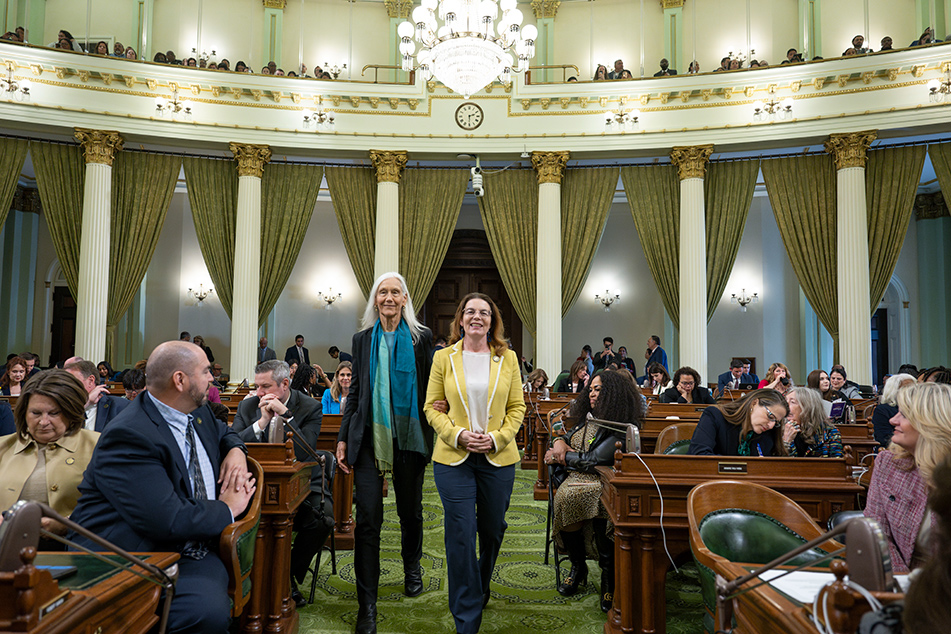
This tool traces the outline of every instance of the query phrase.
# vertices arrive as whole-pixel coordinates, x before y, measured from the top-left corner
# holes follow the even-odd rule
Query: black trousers
[[[376,468],[371,437],[365,437],[353,467],[355,488],[354,497],[355,508],[354,559],[358,601],[361,606],[376,604],[380,573],[380,534],[383,521],[383,477]],[[414,571],[418,566],[422,553],[423,530],[422,505],[422,486],[427,459],[419,453],[394,449],[394,462],[392,480],[397,510],[401,527],[401,550],[404,572]]]
[[[303,582],[309,567],[314,558],[322,549],[334,526],[333,510],[331,501],[327,499],[321,504],[319,497],[315,500],[306,500],[299,508],[294,520],[293,529],[296,533],[291,552],[291,570],[292,578],[299,584]]]

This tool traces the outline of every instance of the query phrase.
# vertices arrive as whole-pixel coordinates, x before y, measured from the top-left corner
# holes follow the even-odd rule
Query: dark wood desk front
[[[675,559],[689,552],[689,530],[686,513],[688,492],[696,485],[714,479],[746,480],[769,487],[793,499],[822,526],[832,512],[855,508],[856,495],[863,489],[851,479],[851,468],[844,459],[772,458],[747,458],[714,456],[640,455],[656,479],[663,494],[662,501],[649,472],[634,454],[617,454],[614,467],[598,467],[603,483],[602,500],[615,526],[615,590],[614,606],[605,625],[605,634],[662,634],[665,630],[665,582],[669,563],[661,531],[661,503],[663,507],[663,527],[670,556]]]
[[[33,566],[25,566],[16,572],[0,573],[0,632],[25,632],[51,634],[82,632],[144,634],[158,623],[161,587],[130,572],[121,571],[84,553],[39,553],[33,563],[39,566],[76,566],[77,572],[58,581],[52,579],[49,572]],[[140,558],[165,570],[179,559],[178,553],[139,553]],[[124,561],[115,555],[110,557],[124,566]]]
[[[333,488],[333,503],[335,526],[335,548],[343,550],[349,550],[353,548],[354,538],[354,522],[352,514],[353,500],[353,473],[346,474],[339,467],[336,471]],[[338,414],[324,414],[316,449],[335,452],[342,415]]]

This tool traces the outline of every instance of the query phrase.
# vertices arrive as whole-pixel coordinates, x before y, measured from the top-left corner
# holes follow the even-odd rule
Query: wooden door
[[[61,363],[75,354],[76,304],[68,288],[64,286],[56,286],[53,291],[53,312],[51,328],[51,352],[49,362],[50,366]]]

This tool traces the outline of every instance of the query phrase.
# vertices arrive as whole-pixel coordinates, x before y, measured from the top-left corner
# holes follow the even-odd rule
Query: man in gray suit
[[[259,341],[259,347],[257,353],[257,361],[259,364],[267,361],[276,359],[276,352],[272,348],[268,347],[268,339],[265,337],[261,337]]]

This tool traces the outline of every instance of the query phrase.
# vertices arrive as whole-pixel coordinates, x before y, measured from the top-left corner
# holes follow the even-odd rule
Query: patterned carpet
[[[596,562],[589,560],[589,584],[577,595],[568,599],[556,593],[554,567],[543,563],[547,503],[531,499],[535,472],[517,469],[514,491],[507,517],[508,526],[492,584],[492,598],[484,614],[481,631],[490,634],[526,633],[530,632],[596,634],[602,633],[605,617],[598,607],[600,572]],[[392,494],[386,501],[379,603],[378,629],[382,633],[418,633],[432,634],[455,631],[447,603],[447,579],[444,556],[442,510],[430,466],[424,486],[424,537],[423,560],[425,592],[409,600],[402,592],[402,564],[399,554],[399,525]],[[337,575],[331,575],[329,552],[325,551],[322,557],[314,603],[300,610],[300,632],[305,633],[352,633],[357,611],[352,551],[337,552]],[[699,634],[702,630],[702,607],[696,570],[685,566],[679,574],[670,573],[667,585],[667,631],[671,634]],[[302,587],[306,595],[311,584],[309,575]]]

